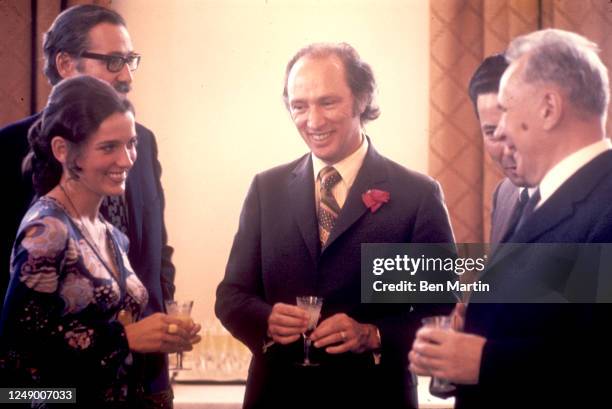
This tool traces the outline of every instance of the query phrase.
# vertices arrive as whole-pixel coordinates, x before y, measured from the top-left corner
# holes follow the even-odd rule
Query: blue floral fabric
[[[14,246],[11,261],[11,278],[0,322],[0,335],[2,342],[2,353],[0,357],[0,384],[15,386],[46,387],[76,387],[79,406],[102,403],[111,405],[126,401],[134,394],[137,376],[123,326],[117,319],[119,312],[124,310],[137,320],[148,301],[147,291],[133,272],[127,257],[128,241],[124,234],[105,221],[108,237],[117,272],[117,278],[107,269],[87,242],[78,226],[59,202],[49,197],[41,197],[29,210],[22,221]]]

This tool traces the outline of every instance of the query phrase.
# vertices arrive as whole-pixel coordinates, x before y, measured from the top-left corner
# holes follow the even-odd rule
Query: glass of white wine
[[[191,317],[191,313],[194,301],[191,300],[187,301],[167,300],[165,303],[167,314],[177,318],[184,322],[187,326],[192,320]],[[183,367],[183,352],[177,352],[176,361],[176,365],[169,369],[174,371],[181,370],[186,370],[191,369]]]
[[[304,366],[318,366],[318,364],[310,362],[309,352],[312,341],[310,338],[310,334],[314,331],[319,319],[323,301],[323,298],[314,296],[298,296],[296,298],[297,306],[307,312],[308,316],[308,325],[306,331],[302,334],[304,342],[304,360],[297,365]]]

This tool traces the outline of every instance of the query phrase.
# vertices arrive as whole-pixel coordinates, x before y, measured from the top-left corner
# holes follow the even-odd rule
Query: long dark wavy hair
[[[134,112],[133,106],[128,100],[123,98],[108,84],[91,76],[84,75],[64,80],[53,87],[41,116],[31,127],[28,134],[30,150],[23,163],[23,172],[27,175],[31,174],[34,188],[38,196],[44,195],[56,186],[60,181],[63,171],[62,165],[55,157],[52,151],[51,142],[54,137],[59,136],[63,138],[71,144],[68,156],[68,170],[73,178],[78,179],[78,175],[81,170],[76,163],[80,147],[91,135],[97,131],[102,122],[114,113]]]

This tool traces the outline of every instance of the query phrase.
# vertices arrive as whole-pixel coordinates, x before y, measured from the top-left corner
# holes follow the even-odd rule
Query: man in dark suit
[[[383,403],[386,408],[416,407],[416,389],[411,376],[406,370],[406,353],[422,316],[449,312],[451,307],[420,304],[361,304],[360,299],[361,243],[448,243],[454,240],[439,185],[428,177],[406,169],[379,154],[363,131],[362,124],[378,117],[379,111],[373,100],[375,82],[371,69],[348,44],[314,44],[299,51],[289,62],[286,72],[284,98],[292,119],[311,152],[292,162],[256,175],[247,195],[223,280],[217,289],[216,314],[232,334],[244,342],[253,351],[244,404],[245,408],[305,407],[375,407]],[[307,329],[307,315],[296,305],[296,296],[315,295],[324,298],[319,324],[311,336],[313,342],[312,361],[319,363],[318,367],[298,367],[303,358],[301,334]]]
[[[125,197],[117,200],[105,199],[101,209],[106,218],[126,233],[130,240],[129,259],[135,271],[149,292],[149,303],[146,310],[146,315],[164,310],[164,300],[173,299],[175,269],[171,261],[173,249],[168,245],[163,215],[164,197],[160,180],[161,168],[157,158],[157,147],[153,133],[140,124],[135,124],[138,137],[137,159],[128,177]],[[120,94],[125,95],[130,91],[133,73],[139,64],[140,56],[134,53],[130,37],[124,19],[114,11],[96,5],[86,5],[69,8],[58,16],[44,37],[45,74],[53,86],[64,78],[82,74],[88,74],[110,83]],[[40,117],[39,113],[0,129],[1,168],[12,197],[6,201],[3,217],[0,265],[6,266],[2,279],[2,299],[6,290],[11,248],[18,226],[34,195],[31,179],[21,174],[21,162],[29,148],[27,138],[28,128]],[[146,378],[145,393],[152,399],[171,405],[172,398],[168,376],[166,355],[160,354],[151,354],[143,357]]]
[[[521,36],[512,41],[506,54],[511,64],[501,80],[499,103],[503,112],[496,134],[505,134],[508,149],[515,153],[516,171],[529,186],[537,187],[508,241],[516,244],[500,246],[493,255],[482,277],[494,287],[490,293],[475,294],[467,310],[464,333],[439,331],[427,329],[420,331],[410,353],[411,369],[417,373],[441,376],[459,384],[456,400],[458,408],[493,407],[604,407],[602,390],[608,377],[595,375],[610,364],[611,355],[603,322],[608,322],[611,315],[610,304],[594,304],[599,301],[610,303],[610,248],[605,243],[612,243],[612,147],[604,132],[609,100],[609,82],[607,70],[597,55],[597,46],[585,38],[567,31],[548,29]]]
[[[525,183],[516,172],[516,166],[512,154],[508,151],[504,155],[504,135],[496,135],[495,131],[502,113],[498,105],[497,98],[501,76],[508,66],[506,59],[503,54],[494,54],[484,59],[474,73],[469,83],[468,92],[481,128],[484,148],[494,163],[498,165],[506,177],[498,184],[493,194],[491,220],[490,243],[499,243],[507,232],[512,222],[516,222],[512,216],[518,212],[520,187],[524,187]]]

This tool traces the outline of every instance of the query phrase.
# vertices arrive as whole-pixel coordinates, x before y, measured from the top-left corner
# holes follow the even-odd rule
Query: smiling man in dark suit
[[[610,320],[610,246],[600,243],[612,243],[612,150],[610,142],[604,135],[610,95],[608,71],[599,58],[596,44],[577,34],[548,28],[512,40],[506,53],[510,64],[502,78],[498,101],[503,113],[495,134],[506,135],[506,146],[514,155],[517,172],[528,185],[536,188],[508,242],[522,245],[499,246],[481,278],[491,283],[493,288],[491,294],[475,294],[467,310],[464,333],[422,329],[418,334],[410,354],[411,368],[415,373],[442,376],[458,384],[457,408],[524,407],[605,407],[604,392],[608,377],[595,375],[610,365],[610,351],[605,323]]]
[[[109,221],[126,233],[130,240],[129,259],[135,271],[148,290],[149,300],[146,311],[147,315],[164,310],[164,300],[173,299],[175,269],[171,261],[173,249],[168,246],[163,214],[164,206],[164,195],[160,180],[161,168],[157,158],[157,147],[153,133],[137,122],[137,159],[129,173],[125,197],[105,198],[100,210]],[[69,8],[58,16],[44,37],[43,46],[45,61],[45,74],[53,86],[63,79],[86,73],[107,82],[121,95],[126,95],[131,89],[132,77],[141,57],[134,52],[130,36],[123,18],[114,11],[96,5],[83,5]],[[21,175],[21,163],[29,148],[27,138],[29,127],[40,117],[39,113],[0,129],[0,165],[11,196],[3,215],[0,265],[4,266],[2,277],[2,299],[6,290],[8,278],[10,253],[17,229],[34,195],[31,178]],[[144,371],[146,382],[144,389],[143,404],[150,401],[157,407],[172,407],[172,397],[168,375],[166,354],[149,354],[143,357],[145,361]]]
[[[386,408],[416,407],[416,388],[406,369],[406,353],[422,316],[449,311],[450,307],[419,304],[360,304],[361,243],[448,243],[454,240],[439,185],[428,177],[406,169],[379,154],[363,130],[363,124],[378,117],[380,111],[374,102],[375,81],[371,69],[348,44],[313,44],[299,51],[289,62],[286,72],[284,98],[291,117],[311,152],[292,162],[256,175],[245,201],[224,278],[217,290],[216,314],[232,334],[248,345],[254,355],[248,378],[244,408],[306,407],[373,407],[383,402]],[[303,359],[301,336],[307,325],[306,313],[296,306],[296,296],[315,295],[324,298],[319,325],[310,337],[314,343],[313,360],[321,365],[305,368],[295,365]]]

